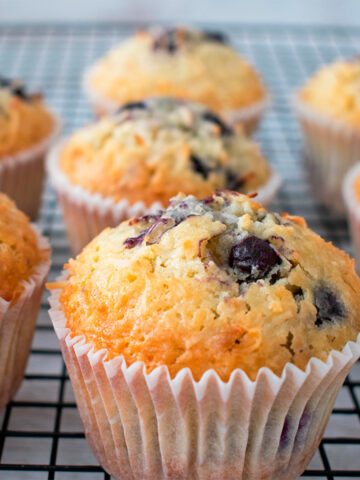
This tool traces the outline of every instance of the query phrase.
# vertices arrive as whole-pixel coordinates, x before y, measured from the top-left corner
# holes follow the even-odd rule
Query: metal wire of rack
[[[323,208],[311,196],[302,168],[300,134],[291,109],[291,93],[321,64],[340,56],[351,56],[360,51],[360,28],[303,27],[268,25],[233,25],[220,28],[228,31],[235,46],[258,67],[272,93],[272,106],[256,136],[265,154],[283,177],[283,185],[273,208],[304,216],[312,228],[341,248],[349,250],[350,246],[346,223]],[[47,293],[43,299],[25,379],[15,398],[0,414],[0,480],[87,479],[111,479],[97,463],[86,442],[69,381],[59,348],[47,314]],[[48,103],[65,119],[67,133],[91,120],[91,113],[81,90],[81,75],[84,69],[111,46],[132,32],[133,25],[106,25],[28,26],[0,26],[0,72],[11,77],[22,77],[31,88],[39,88],[45,92]],[[302,477],[327,480],[360,478],[360,363],[353,369],[341,391],[320,448]],[[49,238],[53,249],[53,260],[49,280],[54,279],[70,255],[62,220],[53,191],[47,184],[43,198],[43,205],[38,225]]]

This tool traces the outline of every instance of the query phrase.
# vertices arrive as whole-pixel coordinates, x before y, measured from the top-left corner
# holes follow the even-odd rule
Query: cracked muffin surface
[[[54,130],[54,119],[43,103],[41,94],[29,94],[21,81],[0,77],[0,160],[6,157],[17,153],[32,147],[48,136]]]
[[[226,188],[246,193],[252,192],[264,185],[270,176],[270,169],[256,144],[246,137],[240,129],[231,127],[218,116],[201,105],[170,98],[153,98],[145,101],[129,103],[120,108],[116,115],[103,119],[97,123],[84,128],[72,135],[61,152],[60,167],[72,184],[79,185],[92,193],[99,193],[105,197],[110,197],[116,202],[126,198],[131,205],[141,200],[148,206],[157,201],[165,205],[171,197],[181,192],[185,194],[193,194],[200,198],[210,195],[216,189]]]
[[[156,215],[134,218],[113,229],[106,229],[86,247],[76,260],[69,261],[69,278],[55,287],[61,288],[61,305],[73,336],[82,335],[97,349],[106,348],[110,359],[122,354],[128,364],[143,360],[148,371],[165,364],[173,378],[181,368],[189,367],[196,381],[209,369],[214,369],[223,380],[228,380],[234,368],[242,368],[253,380],[260,368],[266,366],[279,375],[288,361],[304,369],[311,356],[325,360],[332,349],[341,350],[348,340],[355,340],[360,328],[360,280],[354,272],[353,263],[347,255],[322,239],[307,227],[302,218],[270,213],[246,196],[227,191],[223,191],[200,201],[192,196],[179,196],[171,200],[168,208]]]
[[[91,73],[90,83],[93,88],[106,98],[120,104],[145,98],[151,96],[172,96],[203,103],[213,110],[224,112],[249,106],[264,99],[266,95],[265,90],[260,78],[253,68],[228,44],[225,36],[220,33],[179,27],[167,29],[160,28],[147,31],[139,31],[122,44],[113,48],[93,66]]]

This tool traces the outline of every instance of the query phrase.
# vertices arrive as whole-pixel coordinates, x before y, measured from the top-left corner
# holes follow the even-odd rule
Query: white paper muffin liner
[[[323,204],[335,212],[342,215],[346,212],[342,196],[342,182],[346,173],[354,164],[360,160],[360,130],[347,125],[315,111],[299,99],[298,94],[294,99],[295,110],[303,132],[305,163],[310,184],[315,195]]]
[[[93,194],[78,185],[74,185],[62,171],[59,165],[60,154],[68,139],[63,139],[54,146],[48,155],[47,166],[51,182],[55,189],[62,208],[65,223],[72,252],[77,255],[83,247],[106,227],[114,227],[123,221],[133,217],[157,212],[166,207],[157,201],[148,207],[141,201],[131,205],[126,199],[116,202],[110,197],[106,198],[99,194]],[[258,190],[256,200],[266,206],[274,199],[281,183],[281,176],[273,170],[267,183]]]
[[[312,357],[304,372],[291,363],[287,364],[280,378],[267,368],[261,368],[255,381],[251,381],[243,371],[238,369],[233,372],[228,382],[223,382],[213,370],[207,371],[197,383],[188,368],[183,369],[171,380],[167,367],[159,367],[147,375],[143,362],[137,362],[128,367],[121,356],[108,361],[105,348],[96,352],[83,336],[72,337],[59,301],[60,290],[54,290],[50,298],[50,314],[70,377],[88,441],[100,464],[117,480],[156,480],[167,479],[232,480],[294,480],[304,471],[319,444],[337,395],[348,372],[360,355],[360,334],[356,342],[348,342],[341,352],[332,350],[326,362]],[[61,280],[67,277],[63,272]]]
[[[16,392],[23,378],[38,314],[45,281],[50,267],[50,248],[47,240],[38,233],[38,248],[45,254],[45,258],[39,263],[34,272],[24,283],[24,288],[14,305],[0,297],[0,409],[6,405]]]
[[[357,272],[360,273],[360,203],[357,199],[354,187],[354,183],[356,179],[360,174],[360,162],[356,164],[349,170],[344,179],[342,192],[344,201],[346,208],[352,242],[356,268]]]
[[[250,135],[255,131],[259,123],[265,112],[269,108],[270,102],[270,98],[268,94],[263,99],[249,106],[234,110],[222,112],[223,117],[231,124],[242,124],[245,132]],[[94,88],[91,81],[91,77],[93,73],[94,67],[90,67],[85,73],[83,77],[83,89],[85,94],[89,101],[96,116],[100,117],[105,115],[114,114],[118,109],[122,105],[115,101],[105,97]]]
[[[60,119],[53,114],[54,126],[52,133],[34,146],[26,150],[13,155],[0,158],[0,191],[5,193],[16,203],[17,207],[28,215],[33,221],[37,217],[41,199],[45,170],[44,166],[47,151],[59,135],[62,125]]]

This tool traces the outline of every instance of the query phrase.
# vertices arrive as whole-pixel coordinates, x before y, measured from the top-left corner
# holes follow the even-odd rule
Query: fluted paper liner
[[[348,219],[352,242],[356,268],[358,273],[360,273],[360,203],[356,196],[354,185],[356,178],[360,176],[360,162],[354,165],[348,172],[345,177],[343,183],[343,189],[342,191]]]
[[[345,215],[345,207],[342,196],[342,184],[345,174],[354,164],[360,160],[360,129],[349,126],[339,120],[335,120],[330,117],[316,111],[300,100],[298,94],[294,98],[294,106],[303,133],[305,165],[308,173],[309,182],[316,197],[326,206],[338,214]]]
[[[46,154],[48,150],[60,133],[61,127],[61,123],[60,119],[53,115],[54,123],[54,128],[50,135],[32,147],[16,154],[7,156],[0,159],[0,191],[5,193],[16,203],[17,207],[28,215],[32,220],[36,220],[40,204],[45,171],[44,167]]]
[[[121,356],[108,361],[105,349],[96,352],[83,336],[72,337],[59,301],[60,290],[54,290],[50,298],[50,313],[72,383],[87,439],[100,464],[117,480],[158,480],[165,479],[234,480],[294,480],[303,472],[318,446],[338,392],[348,372],[360,354],[360,334],[356,343],[348,342],[342,352],[332,350],[326,362],[312,357],[304,372],[292,364],[287,364],[280,378],[266,368],[261,368],[255,381],[251,381],[243,371],[238,369],[233,372],[228,382],[223,382],[213,370],[207,371],[197,383],[188,368],[182,369],[172,380],[166,367],[159,367],[147,374],[143,362],[136,362],[128,367]]]
[[[38,314],[45,281],[50,267],[50,248],[46,239],[38,234],[38,243],[39,249],[47,255],[39,264],[28,280],[24,281],[24,288],[14,305],[0,297],[0,408],[4,407],[13,396],[17,390],[23,378]]]
[[[56,190],[62,209],[70,244],[73,254],[79,253],[83,247],[106,227],[114,227],[125,220],[137,216],[155,213],[166,207],[158,201],[149,206],[140,201],[130,205],[126,198],[116,203],[111,197],[104,198],[100,193],[94,194],[77,185],[73,184],[62,171],[59,165],[60,154],[67,140],[65,139],[57,143],[48,155],[47,167],[51,182]],[[281,176],[273,170],[269,179],[265,185],[259,188],[256,200],[266,206],[274,199],[281,183]]]
[[[241,108],[222,112],[223,117],[230,123],[233,124],[241,123],[246,133],[250,135],[256,130],[262,118],[270,104],[270,97],[267,93],[264,98],[248,106]],[[94,67],[90,67],[85,73],[83,79],[83,90],[91,105],[95,115],[99,117],[115,113],[121,105],[120,103],[106,97],[96,90],[92,84],[91,79]]]

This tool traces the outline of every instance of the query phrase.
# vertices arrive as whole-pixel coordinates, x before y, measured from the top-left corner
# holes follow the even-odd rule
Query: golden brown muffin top
[[[352,127],[360,128],[360,62],[358,58],[353,60],[340,60],[321,68],[307,83],[300,92],[300,99],[309,105],[313,109],[334,119],[343,122]]]
[[[4,194],[0,192],[0,293],[0,297],[8,301],[15,301],[23,290],[23,281],[27,280],[33,272],[35,267],[41,259],[38,244],[37,236],[30,223],[26,215],[16,208],[15,204]]]
[[[37,94],[32,95],[28,94],[22,82],[0,77],[0,160],[14,154],[18,153],[34,146],[51,134],[54,128],[54,118],[47,110],[42,100],[41,95]]]
[[[71,182],[93,193],[99,193],[105,197],[110,197],[116,202],[126,198],[131,204],[142,201],[148,206],[157,201],[165,206],[170,198],[180,191],[186,194],[193,194],[200,198],[210,195],[216,189],[226,188],[243,192],[252,192],[266,183],[270,174],[270,168],[256,145],[239,130],[235,131],[218,116],[201,105],[170,98],[160,97],[124,105],[115,116],[106,118],[95,124],[86,127],[72,135],[62,151],[60,163],[61,168]]]
[[[170,29],[154,29],[150,31],[140,31],[120,45],[114,48],[96,63],[91,72],[90,85],[104,97],[120,104],[153,96],[172,96],[199,102],[218,112],[223,112],[246,107],[265,98],[265,89],[257,73],[228,43],[222,34],[179,27]]]
[[[108,350],[108,359],[123,355],[128,365],[143,360],[148,372],[161,365],[167,366],[173,378],[182,368],[189,367],[196,381],[211,367],[226,381],[234,369],[241,368],[254,380],[260,367],[268,367],[279,376],[288,361],[304,370],[311,356],[326,360],[331,349],[341,350],[348,340],[355,340],[360,328],[360,280],[355,274],[352,260],[344,253],[312,232],[301,218],[270,213],[246,196],[226,191],[200,201],[193,197],[178,197],[172,200],[167,210],[155,215],[132,219],[113,229],[106,229],[86,247],[76,260],[70,260],[68,280],[53,287],[62,288],[60,301],[73,336],[82,335],[98,350],[104,348]]]

